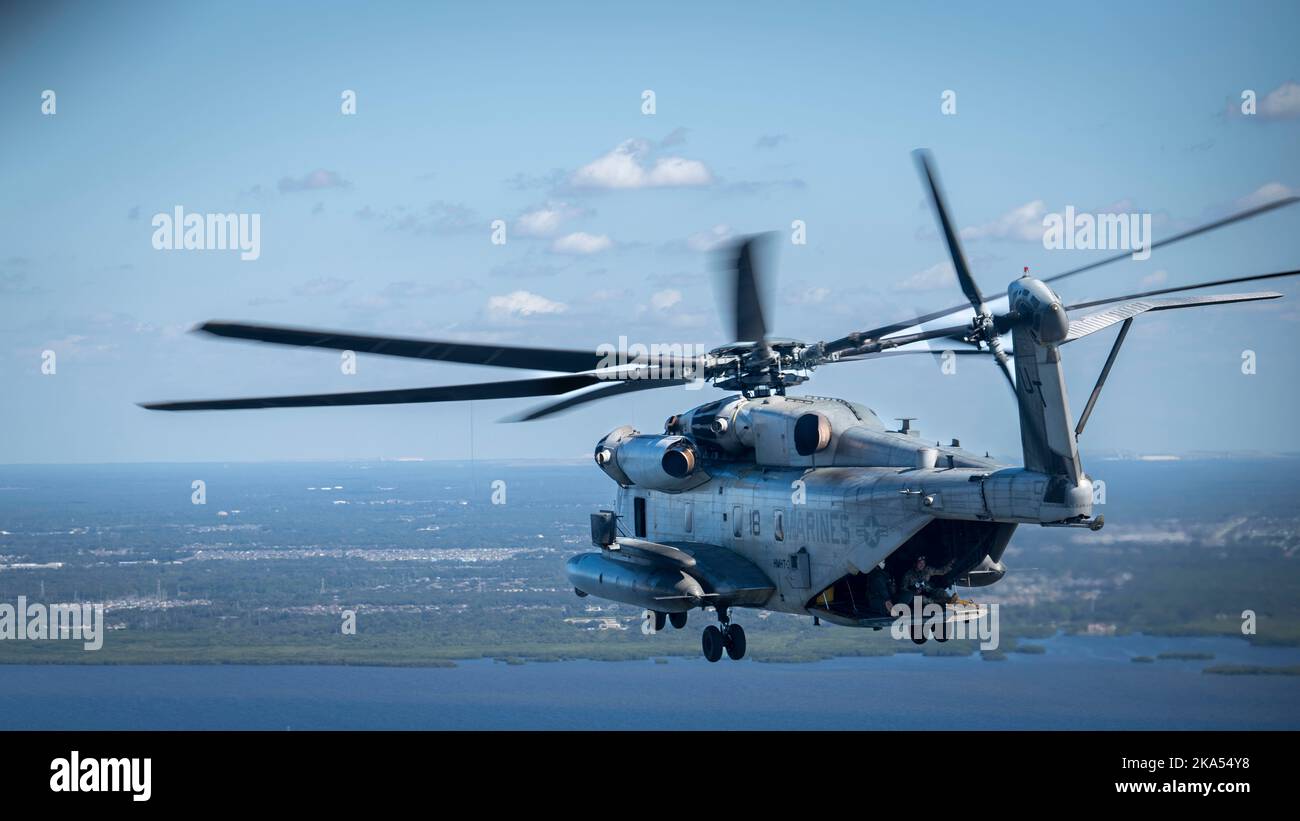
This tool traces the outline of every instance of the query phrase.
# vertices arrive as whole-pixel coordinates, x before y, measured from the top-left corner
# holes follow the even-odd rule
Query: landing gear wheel
[[[943,617],[941,622],[934,628],[934,639],[938,642],[945,642],[949,640],[950,636],[950,626],[947,620],[947,607],[945,603],[943,607]]]
[[[710,625],[704,629],[702,636],[702,647],[705,658],[710,662],[717,662],[722,656],[724,649],[724,638],[721,631],[715,625]]]
[[[746,637],[743,628],[738,624],[732,623],[725,628],[724,643],[727,655],[733,660],[739,660],[744,657],[746,650]]]
[[[667,618],[667,613],[656,611],[654,613],[654,630],[656,633],[664,630]]]
[[[670,622],[675,629],[681,629],[686,626],[688,618],[688,612],[672,612],[668,616]]]

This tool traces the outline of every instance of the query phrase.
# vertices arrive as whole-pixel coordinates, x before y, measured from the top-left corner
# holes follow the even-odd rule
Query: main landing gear
[[[708,625],[702,633],[702,647],[705,658],[710,662],[716,662],[720,660],[724,652],[733,660],[740,660],[745,654],[747,645],[744,630],[740,625],[731,622],[725,609],[719,609],[718,616],[721,626]]]
[[[705,628],[702,635],[702,647],[705,658],[711,662],[719,661],[724,653],[733,660],[739,660],[744,657],[747,647],[745,632],[739,624],[731,623],[727,609],[718,609],[719,626],[710,625]],[[653,611],[654,629],[656,633],[664,629],[666,623],[670,623],[676,629],[684,629],[688,620],[688,612],[676,612],[668,613]]]

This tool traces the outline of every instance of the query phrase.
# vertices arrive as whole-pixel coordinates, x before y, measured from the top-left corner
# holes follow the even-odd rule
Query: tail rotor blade
[[[995,359],[1009,386],[1014,394],[1019,398],[1019,394],[1008,356],[1003,351],[998,351],[995,355]]]
[[[951,219],[945,195],[938,181],[932,156],[929,152],[923,149],[919,149],[912,153],[927,187],[933,209],[940,224],[959,283],[965,296],[978,313],[982,308],[984,299],[971,273],[960,243],[958,232]]]

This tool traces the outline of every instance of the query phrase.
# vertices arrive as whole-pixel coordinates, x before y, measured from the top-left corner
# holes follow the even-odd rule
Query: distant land
[[[705,614],[694,613],[689,629],[643,636],[637,609],[574,596],[563,575],[565,558],[588,547],[588,513],[611,503],[615,487],[586,460],[533,460],[450,462],[407,461],[102,465],[12,465],[0,467],[0,601],[107,602],[108,633],[102,651],[84,652],[73,642],[0,641],[0,663],[198,663],[432,665],[477,658],[536,660],[695,657]],[[1011,572],[995,586],[965,592],[976,600],[1001,604],[1002,652],[1014,652],[1017,642],[1064,634],[1187,636],[1231,636],[1259,646],[1300,646],[1300,456],[1218,455],[1173,461],[1091,458],[1090,473],[1106,483],[1105,528],[1098,532],[1020,527],[1004,559]],[[915,646],[871,631],[813,625],[810,618],[742,610],[752,658],[762,661],[797,661],[919,652]],[[925,654],[976,654],[970,643],[924,646]],[[507,481],[509,504],[490,505],[491,482]],[[206,505],[191,504],[192,481],[206,482]],[[357,635],[341,635],[343,611],[356,613]],[[1255,634],[1242,634],[1244,612],[1255,614]]]

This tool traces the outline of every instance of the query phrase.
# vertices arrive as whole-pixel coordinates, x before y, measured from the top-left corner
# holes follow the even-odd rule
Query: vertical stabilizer
[[[1078,485],[1083,478],[1060,357],[1059,346],[1068,331],[1068,320],[1058,297],[1041,281],[1028,277],[1023,277],[1010,285],[1008,292],[1012,313],[1021,318],[1012,331],[1016,388],[1019,401],[1021,434],[1025,468],[1056,477],[1064,477],[1073,485]]]

